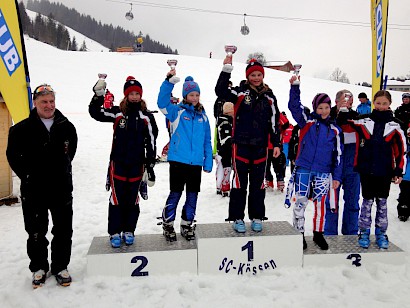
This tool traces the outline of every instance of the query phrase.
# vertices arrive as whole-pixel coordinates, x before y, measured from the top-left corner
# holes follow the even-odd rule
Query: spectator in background
[[[353,169],[355,160],[356,149],[358,142],[356,133],[353,127],[339,121],[339,116],[343,114],[343,119],[356,119],[359,115],[352,107],[353,98],[349,90],[342,90],[337,92],[336,97],[336,106],[331,108],[330,116],[332,120],[336,120],[336,124],[342,128],[344,143],[342,160],[343,159],[342,179],[339,188],[333,190],[331,195],[332,197],[334,192],[334,198],[330,197],[326,199],[326,215],[324,231],[326,235],[338,235],[338,230],[340,190],[343,186],[343,196],[344,204],[342,226],[341,230],[343,235],[356,235],[358,231],[359,203],[360,189],[360,174]],[[330,210],[335,207],[334,211]]]
[[[362,92],[357,96],[360,102],[356,110],[359,114],[363,115],[364,114],[370,114],[372,110],[371,109],[371,102],[367,97],[366,93]]]

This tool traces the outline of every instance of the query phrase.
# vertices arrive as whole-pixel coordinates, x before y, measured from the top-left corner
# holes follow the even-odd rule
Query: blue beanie
[[[183,85],[182,94],[182,95],[184,98],[190,93],[195,91],[199,93],[200,93],[200,89],[197,83],[195,82],[194,81],[193,77],[189,76],[187,76]]]

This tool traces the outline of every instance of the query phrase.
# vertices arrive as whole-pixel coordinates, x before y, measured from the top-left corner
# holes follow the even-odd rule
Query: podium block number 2
[[[138,263],[138,261],[141,261],[141,264],[132,272],[131,276],[147,276],[149,275],[148,271],[142,271],[146,266],[148,263],[148,259],[144,256],[136,256],[132,258],[131,263]]]

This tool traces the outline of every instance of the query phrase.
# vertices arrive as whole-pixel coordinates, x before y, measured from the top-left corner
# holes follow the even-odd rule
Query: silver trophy
[[[232,56],[237,50],[237,47],[234,45],[225,45],[225,52],[226,52],[228,56]]]
[[[107,76],[107,74],[105,73],[98,73],[98,78],[102,80],[105,80]]]
[[[294,66],[294,75],[296,76],[296,80],[291,84],[295,85],[300,85],[300,80],[298,79],[299,77],[300,70],[302,66],[301,64],[296,64],[292,65]]]
[[[171,70],[174,70],[178,62],[176,59],[169,59],[171,60],[167,60],[167,64],[170,66]]]
[[[352,96],[353,95],[349,92],[347,92],[345,93],[345,97],[344,99],[346,103],[347,105],[348,103],[348,102]],[[347,106],[343,106],[340,108],[340,112],[347,112],[349,111]]]

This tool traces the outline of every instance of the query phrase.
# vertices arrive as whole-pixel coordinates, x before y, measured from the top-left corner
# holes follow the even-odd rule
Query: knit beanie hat
[[[132,76],[128,76],[124,85],[124,90],[123,88],[124,94],[125,98],[126,97],[133,91],[137,91],[141,96],[142,97],[143,92],[141,84]]]
[[[402,95],[402,99],[406,98],[410,98],[410,93],[403,93]]]
[[[317,108],[321,103],[325,103],[329,104],[330,107],[331,105],[331,100],[329,96],[327,94],[323,93],[318,93],[314,98],[312,102],[313,111],[315,112]]]
[[[248,78],[248,77],[252,72],[257,71],[261,72],[264,78],[265,74],[264,69],[262,65],[255,59],[251,59],[249,63],[246,68],[246,78]]]
[[[363,98],[367,99],[367,97],[366,93],[362,92],[360,94],[359,92],[358,98]]]
[[[195,82],[194,81],[193,77],[189,76],[187,76],[183,85],[182,94],[182,95],[184,98],[190,93],[195,91],[196,92],[200,93],[200,89],[197,83]]]

